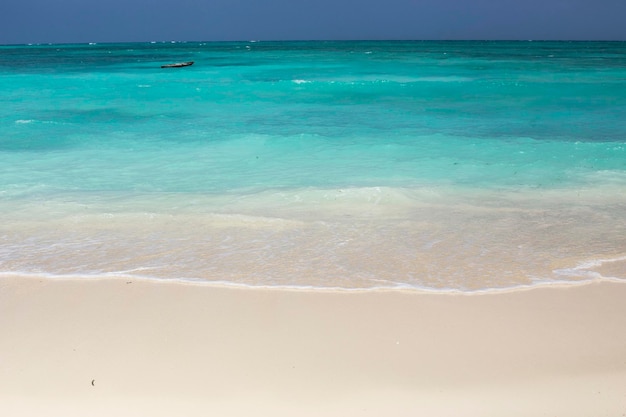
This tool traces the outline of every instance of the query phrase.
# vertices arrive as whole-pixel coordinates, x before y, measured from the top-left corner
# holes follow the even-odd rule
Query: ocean
[[[626,42],[613,42],[361,41],[357,42],[190,42],[0,46],[0,274],[65,278],[159,279],[221,285],[315,289],[406,289],[467,292],[501,290],[539,285],[626,279]],[[164,68],[160,65],[194,60],[192,67]]]

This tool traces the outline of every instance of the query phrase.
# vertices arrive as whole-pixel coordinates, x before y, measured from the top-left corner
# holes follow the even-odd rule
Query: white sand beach
[[[557,286],[490,294],[428,294],[402,291],[330,292],[220,288],[207,286],[132,280],[58,280],[3,276],[0,287],[0,416],[305,416],[626,416],[626,284],[605,282],[566,287]]]

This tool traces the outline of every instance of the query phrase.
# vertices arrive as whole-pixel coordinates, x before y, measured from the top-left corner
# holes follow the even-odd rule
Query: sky
[[[580,40],[626,40],[626,0],[0,0],[0,44],[162,41],[285,40],[402,39],[429,39]]]

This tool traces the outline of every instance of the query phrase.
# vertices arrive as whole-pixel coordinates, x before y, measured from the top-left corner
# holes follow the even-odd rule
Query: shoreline
[[[625,236],[624,232],[626,199],[616,190],[528,190],[518,193],[468,189],[444,187],[404,189],[384,187],[331,188],[327,189],[270,189],[260,193],[225,195],[157,193],[76,193],[44,200],[26,198],[23,205],[9,201],[1,208],[8,216],[2,228],[6,236],[4,271],[46,271],[55,274],[92,272],[112,277],[119,273],[185,281],[221,279],[253,286],[265,282],[286,287],[363,288],[397,286],[422,290],[460,288],[467,292],[493,287],[518,288],[546,281],[585,280],[603,276],[626,279]]]
[[[0,340],[0,414],[15,416],[40,415],[76,416],[209,415],[245,416],[250,415],[407,416],[422,413],[432,416],[466,415],[473,416],[607,415],[620,416],[626,411],[626,302],[626,284],[609,282],[486,294],[440,294],[405,291],[329,292],[208,287],[157,282],[116,280],[54,280],[0,277],[0,329],[5,336]]]
[[[523,284],[507,287],[495,287],[478,289],[438,288],[421,287],[400,283],[396,286],[364,287],[327,287],[311,285],[258,285],[225,281],[214,281],[197,278],[165,278],[146,276],[128,275],[117,273],[107,273],[98,275],[78,274],[66,274],[62,275],[30,273],[0,272],[0,280],[9,279],[41,280],[55,282],[110,282],[123,281],[129,284],[135,282],[152,283],[158,285],[178,285],[205,288],[259,291],[275,291],[329,294],[336,293],[340,294],[395,293],[402,293],[420,295],[448,295],[471,296],[492,295],[531,291],[548,288],[560,288],[564,289],[609,283],[620,285],[626,285],[626,278],[603,276],[596,272],[590,272],[591,278],[575,280],[545,280],[530,284]],[[596,266],[600,268],[604,267],[603,262],[612,262],[621,263],[626,261],[626,257],[620,257],[613,260],[603,260]],[[623,265],[618,265],[621,274]]]

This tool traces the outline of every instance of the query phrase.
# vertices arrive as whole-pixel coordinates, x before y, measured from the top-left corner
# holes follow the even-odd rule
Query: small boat
[[[176,68],[190,66],[194,64],[194,61],[190,61],[188,62],[174,63],[172,64],[162,65],[161,68]]]

